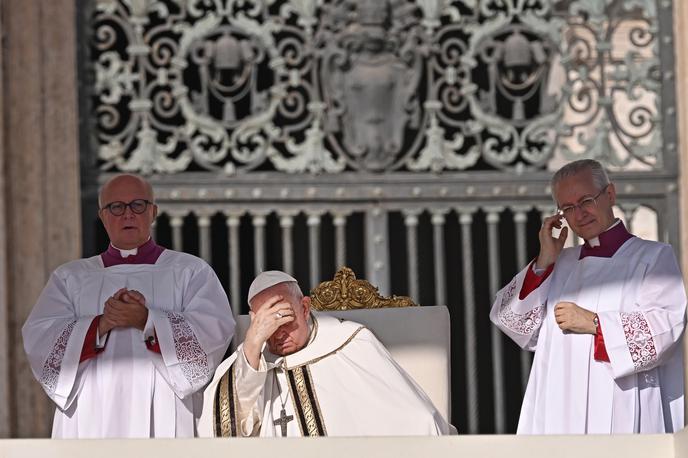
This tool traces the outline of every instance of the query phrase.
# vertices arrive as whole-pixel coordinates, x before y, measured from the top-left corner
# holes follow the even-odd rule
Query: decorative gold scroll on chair
[[[378,288],[372,285],[367,280],[357,279],[352,269],[344,266],[337,271],[333,280],[322,282],[310,291],[311,305],[314,310],[323,311],[350,310],[418,306],[408,296],[398,296],[384,297],[380,295]]]

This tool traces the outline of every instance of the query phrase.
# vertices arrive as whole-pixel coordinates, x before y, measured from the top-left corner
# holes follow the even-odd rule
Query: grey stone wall
[[[3,0],[1,13],[2,51],[0,55],[2,78],[0,130],[0,252],[0,404],[0,437],[37,437],[49,435],[53,408],[32,375],[22,347],[21,327],[52,270],[61,263],[80,256],[81,247],[77,110],[76,44],[75,6],[73,1]]]

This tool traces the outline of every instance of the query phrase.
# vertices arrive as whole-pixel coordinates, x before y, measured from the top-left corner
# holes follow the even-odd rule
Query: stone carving
[[[413,6],[401,0],[352,0],[336,4],[327,10],[327,14],[340,18],[347,9],[353,11],[350,21],[343,22],[332,20],[332,26],[321,31],[327,38],[322,60],[322,82],[329,90],[324,92],[326,102],[329,107],[327,129],[329,133],[342,133],[343,150],[358,167],[369,170],[383,170],[392,164],[404,145],[404,135],[407,125],[417,129],[420,111],[416,92],[423,67],[422,51],[415,47],[419,41],[415,35],[404,30],[402,19],[413,12]]]

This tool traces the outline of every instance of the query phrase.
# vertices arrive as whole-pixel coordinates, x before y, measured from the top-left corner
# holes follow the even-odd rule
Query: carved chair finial
[[[380,295],[378,289],[365,280],[357,279],[354,273],[350,268],[343,266],[337,272],[333,280],[322,282],[310,291],[311,305],[314,310],[325,311],[374,308],[399,307],[418,306],[407,296],[398,296],[384,297]]]

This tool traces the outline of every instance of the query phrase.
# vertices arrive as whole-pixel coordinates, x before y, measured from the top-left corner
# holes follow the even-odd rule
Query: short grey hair
[[[575,175],[581,172],[589,170],[592,175],[593,181],[598,191],[600,191],[606,186],[610,184],[610,180],[606,171],[600,162],[593,159],[580,159],[567,164],[560,168],[554,175],[551,180],[550,185],[552,196],[556,204],[556,198],[554,194],[555,186],[564,179]]]
[[[291,281],[287,282],[284,282],[276,284],[260,292],[256,296],[261,293],[275,287],[284,285],[287,290],[287,294],[293,299],[300,303],[304,296],[303,292],[302,292],[298,283]],[[252,299],[248,301],[249,305],[249,309],[253,307],[252,300],[255,298],[250,298]]]

